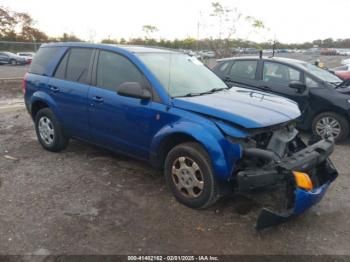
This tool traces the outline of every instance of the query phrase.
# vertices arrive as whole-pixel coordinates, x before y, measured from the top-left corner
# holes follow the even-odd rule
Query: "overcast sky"
[[[126,38],[143,36],[142,25],[149,24],[157,26],[160,31],[153,36],[169,39],[191,37],[197,37],[197,25],[199,20],[199,37],[217,36],[214,19],[209,17],[213,0],[127,0],[123,1],[117,0],[80,1],[68,0],[0,0],[0,4],[16,11],[28,12],[36,21],[36,26],[51,36],[59,36],[64,32],[73,33],[84,39],[98,41],[104,38]],[[258,41],[264,41],[274,38],[282,42],[301,42],[327,38],[350,38],[349,22],[350,0],[291,0],[287,1],[275,0],[222,0],[223,4],[232,7],[237,7],[239,11],[245,15],[253,16],[263,21],[270,30],[262,31],[258,34],[252,33],[250,29],[242,25],[238,31],[238,37]]]

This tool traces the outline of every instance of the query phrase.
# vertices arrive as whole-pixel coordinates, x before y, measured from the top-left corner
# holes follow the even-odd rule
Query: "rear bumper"
[[[237,177],[240,191],[243,193],[259,188],[275,185],[283,187],[287,185],[288,190],[286,190],[284,197],[286,201],[285,210],[279,212],[275,212],[266,208],[262,210],[257,221],[256,228],[261,229],[287,221],[289,219],[302,213],[320,201],[326,193],[329,186],[339,174],[331,162],[328,158],[333,151],[334,147],[334,142],[330,139],[326,139],[307,147],[291,156],[280,161],[270,164],[265,170],[257,170],[243,171],[238,173]],[[298,187],[294,178],[293,171],[299,171],[308,173],[314,185],[313,189],[309,191]]]

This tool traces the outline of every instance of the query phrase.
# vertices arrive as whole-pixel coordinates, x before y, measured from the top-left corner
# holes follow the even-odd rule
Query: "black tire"
[[[219,196],[218,191],[218,186],[216,181],[214,175],[210,159],[207,153],[200,144],[193,142],[189,142],[178,145],[171,150],[168,154],[165,161],[164,168],[165,179],[168,186],[177,200],[179,202],[189,207],[199,209],[206,208],[212,205],[217,201]],[[194,162],[198,165],[201,179],[202,177],[203,187],[200,194],[195,197],[187,195],[184,192],[188,190],[180,190],[176,185],[176,179],[172,172],[173,168],[173,164],[183,156],[188,161],[193,160],[192,166]],[[196,172],[196,177],[198,174]]]
[[[13,59],[12,59],[9,61],[12,66],[13,66],[17,65],[17,61]]]
[[[39,110],[35,117],[35,127],[37,136],[39,141],[43,148],[49,151],[54,152],[58,152],[66,148],[68,144],[69,140],[64,134],[60,124],[52,111],[48,108],[44,108],[40,110]],[[51,126],[54,131],[54,134],[50,136],[50,139],[52,139],[52,143],[48,143],[42,136],[39,131],[39,122],[42,120],[40,119],[45,120],[46,119],[50,120]]]
[[[317,136],[322,136],[317,129],[317,125],[321,120],[326,118],[335,119],[339,124],[340,128],[340,132],[335,138],[335,142],[339,142],[343,141],[348,138],[349,132],[349,123],[347,119],[340,115],[336,113],[332,112],[325,112],[319,114],[313,119],[312,126],[312,133]]]

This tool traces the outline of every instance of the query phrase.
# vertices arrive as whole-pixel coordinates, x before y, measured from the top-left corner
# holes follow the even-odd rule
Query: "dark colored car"
[[[256,226],[262,228],[285,220],[303,212],[321,199],[332,181],[336,178],[337,172],[328,157],[333,151],[334,143],[329,137],[307,147],[299,136],[293,121],[301,114],[295,102],[279,96],[242,88],[228,88],[222,80],[195,58],[170,50],[130,46],[99,45],[79,43],[56,43],[43,45],[35,56],[24,82],[25,104],[34,121],[38,140],[46,150],[57,152],[64,149],[71,138],[85,141],[150,162],[155,168],[163,169],[167,184],[178,201],[192,208],[205,208],[215,203],[219,197],[230,192],[249,193],[257,189],[289,188],[280,199],[289,202],[284,213],[280,215],[264,208]]]
[[[27,64],[27,60],[26,59],[15,54],[10,52],[0,52],[0,64],[4,64],[19,65]]]
[[[229,87],[233,85],[255,89],[284,96],[297,102],[303,115],[298,120],[298,128],[305,130],[311,130],[315,135],[322,136],[326,134],[330,134],[334,137],[336,141],[341,141],[347,138],[349,134],[350,108],[350,91],[349,82],[344,81],[335,75],[325,70],[306,62],[292,59],[272,57],[267,58],[251,57],[237,57],[218,60],[213,70],[216,74],[226,82]]]

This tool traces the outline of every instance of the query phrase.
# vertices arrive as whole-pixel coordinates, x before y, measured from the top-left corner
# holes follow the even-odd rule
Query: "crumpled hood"
[[[231,122],[246,128],[260,128],[278,124],[293,120],[300,116],[300,112],[297,104],[291,100],[278,96],[250,89],[234,87],[230,89],[221,91],[206,95],[190,97],[178,98],[173,99],[173,104],[175,107],[203,114]]]

